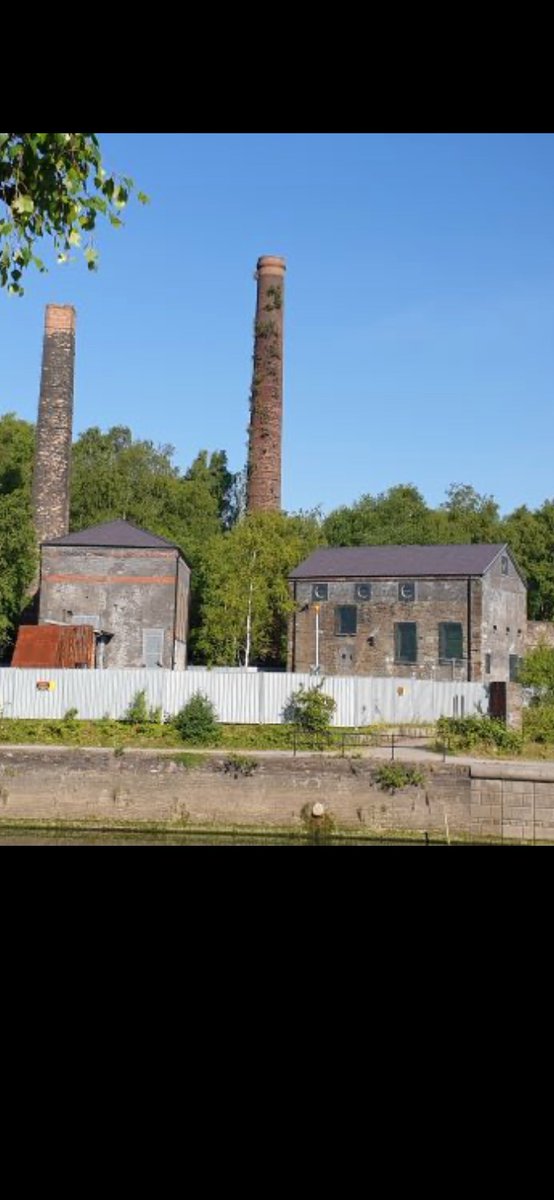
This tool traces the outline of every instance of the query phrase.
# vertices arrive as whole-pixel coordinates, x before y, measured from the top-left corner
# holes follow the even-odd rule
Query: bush
[[[523,736],[525,741],[547,744],[554,744],[554,704],[546,704],[534,705],[523,711]]]
[[[304,733],[319,736],[328,735],[332,717],[336,709],[336,703],[334,699],[322,691],[323,680],[313,688],[306,689],[302,686],[292,694],[285,709],[285,720]]]
[[[391,763],[378,767],[374,775],[375,781],[380,788],[393,794],[396,790],[410,786],[422,786],[425,782],[425,776],[419,769],[406,767],[399,763]]]
[[[200,745],[214,745],[220,742],[221,732],[214,706],[208,697],[198,692],[189,701],[172,720],[171,724],[177,730],[183,741]]]
[[[161,708],[149,707],[146,698],[146,689],[136,693],[127,710],[124,719],[127,723],[136,725],[147,724],[156,724],[161,722]]]
[[[537,689],[538,699],[543,700],[548,704],[554,703],[554,649],[541,642],[524,657],[518,672],[518,682],[525,686]]]
[[[471,750],[477,748],[485,748],[519,754],[522,748],[522,738],[520,734],[507,728],[502,721],[486,716],[474,715],[461,718],[439,718],[436,725],[438,736],[441,742],[446,743],[452,750]]]

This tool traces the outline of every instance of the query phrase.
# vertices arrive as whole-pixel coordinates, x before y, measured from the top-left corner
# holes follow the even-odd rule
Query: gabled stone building
[[[90,625],[96,634],[96,666],[106,668],[155,668],[184,669],[186,665],[190,585],[190,571],[178,547],[165,539],[120,519],[60,537],[45,540],[42,545],[39,611],[39,624]]]
[[[506,544],[447,545],[319,548],[290,574],[290,586],[296,609],[289,622],[287,669],[299,672],[315,671],[329,675],[358,675],[469,680],[484,682],[513,680],[526,647],[527,617],[527,594],[525,580]]]

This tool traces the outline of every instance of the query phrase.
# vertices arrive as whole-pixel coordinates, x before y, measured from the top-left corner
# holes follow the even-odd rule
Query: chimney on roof
[[[284,277],[286,266],[284,258],[272,256],[263,256],[258,259],[256,275],[257,283],[257,298],[255,324],[253,381],[252,380],[247,479],[247,512],[279,510],[281,506],[281,459],[283,395],[283,347]]]
[[[67,535],[69,529],[69,501],[74,381],[75,329],[76,310],[71,306],[46,305],[39,404],[33,484],[33,513],[38,545],[46,539]]]

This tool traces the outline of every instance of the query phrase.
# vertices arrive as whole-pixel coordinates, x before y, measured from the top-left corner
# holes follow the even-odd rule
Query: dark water
[[[358,838],[350,839],[312,836],[289,838],[285,835],[246,835],[177,833],[144,835],[137,832],[107,831],[76,832],[44,831],[35,832],[0,831],[0,845],[23,846],[67,845],[82,846],[289,846],[349,846],[426,845],[425,841],[375,840]]]

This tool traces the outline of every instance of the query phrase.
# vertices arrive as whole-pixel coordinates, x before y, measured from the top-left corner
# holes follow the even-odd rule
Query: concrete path
[[[412,763],[428,763],[486,767],[509,766],[513,768],[520,767],[522,775],[532,767],[534,778],[552,776],[554,769],[554,760],[543,760],[515,758],[483,757],[468,755],[447,755],[411,745],[401,746],[394,744],[394,761]],[[223,757],[241,756],[256,758],[293,758],[293,750],[218,747],[212,748],[189,747],[184,744],[182,747],[164,748],[127,746],[122,749],[125,755],[142,755],[146,757],[173,756],[177,754],[212,755]],[[73,746],[50,744],[12,744],[0,743],[0,759],[22,752],[59,753],[87,752],[93,755],[114,753],[114,747]],[[380,761],[391,761],[391,746],[377,747],[365,747],[345,752],[344,759],[361,757]],[[316,756],[323,760],[327,757],[336,758],[342,757],[340,750],[329,751],[298,750],[295,757],[303,759]]]

